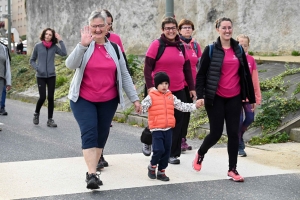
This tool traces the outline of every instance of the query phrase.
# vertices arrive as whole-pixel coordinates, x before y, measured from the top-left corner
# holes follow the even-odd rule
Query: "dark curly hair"
[[[45,35],[47,30],[48,32],[48,30],[52,32],[52,39],[51,40],[52,44],[57,44],[58,42],[58,40],[55,36],[55,30],[50,28],[47,28],[43,30],[40,36],[40,40],[43,41],[45,40]]]

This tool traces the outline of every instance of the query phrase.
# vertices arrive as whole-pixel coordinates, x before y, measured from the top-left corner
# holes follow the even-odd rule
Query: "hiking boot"
[[[239,174],[236,169],[237,168],[232,168],[234,169],[228,170],[227,176],[229,180],[230,179],[236,182],[243,182],[244,180],[245,179],[241,176]]]
[[[192,164],[193,169],[197,171],[200,171],[202,167],[202,162],[204,158],[204,156],[199,155],[197,150],[193,163]]]
[[[163,181],[169,181],[170,180],[169,177],[168,178],[165,174],[165,170],[158,170],[157,175],[157,179]]]
[[[102,162],[100,162],[100,159],[99,161],[96,168],[97,171],[102,171],[100,170],[104,169],[104,166]]]
[[[180,164],[180,160],[176,157],[170,157],[168,161],[170,164]]]
[[[51,117],[49,120],[48,118],[47,125],[49,127],[57,127],[57,125]]]
[[[142,151],[145,156],[150,156],[151,154],[151,145],[148,145],[143,143]]]
[[[40,124],[39,123],[39,113],[34,113],[33,123],[36,125]]]
[[[5,109],[6,108],[1,108],[0,111],[0,115],[8,115],[8,114]]]
[[[96,174],[96,175],[98,179],[97,178],[97,183],[99,186],[103,185],[103,182],[100,180],[99,175],[101,174]],[[88,172],[86,172],[86,182],[88,182],[89,176]]]
[[[104,185],[103,184],[101,180],[99,178],[99,174],[88,174],[88,173],[87,171],[86,176],[87,189],[99,189],[99,185],[102,185],[100,184]]]
[[[101,163],[103,163],[101,164],[105,167],[108,167],[109,166],[107,161],[104,159],[103,154],[102,154],[98,163],[98,164]]]
[[[186,151],[187,149],[186,143],[184,138],[182,138],[181,145],[181,151]]]
[[[155,174],[156,170],[156,166],[152,166],[150,163],[148,166],[148,177],[151,179],[156,179],[156,172]]]

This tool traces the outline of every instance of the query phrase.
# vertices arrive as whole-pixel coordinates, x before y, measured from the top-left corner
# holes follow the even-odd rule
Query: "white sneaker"
[[[150,156],[151,154],[151,145],[148,145],[143,143],[142,151],[145,156]]]

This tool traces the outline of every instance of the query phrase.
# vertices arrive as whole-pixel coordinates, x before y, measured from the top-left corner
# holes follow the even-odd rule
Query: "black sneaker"
[[[51,117],[49,120],[48,118],[47,125],[49,127],[57,127],[57,125]]]
[[[36,125],[40,124],[39,123],[39,113],[34,113],[33,123]]]
[[[157,179],[163,181],[169,181],[170,180],[169,177],[168,178],[165,174],[165,170],[158,170],[157,175]]]
[[[85,180],[87,184],[87,188],[90,189],[98,189],[100,188],[99,185],[103,185],[102,181],[99,178],[99,174],[88,174],[88,171],[86,174],[86,180]]]
[[[103,154],[102,154],[98,163],[102,163],[104,167],[108,167],[109,166],[108,162],[104,159]]]
[[[148,165],[148,177],[151,179],[156,179],[156,172],[155,174],[156,171],[156,167],[152,167],[151,165]]]
[[[1,108],[0,111],[0,115],[8,115],[8,114],[5,109],[6,108]]]
[[[104,167],[103,163],[99,161],[96,168],[97,171],[102,171],[100,170],[104,169]]]

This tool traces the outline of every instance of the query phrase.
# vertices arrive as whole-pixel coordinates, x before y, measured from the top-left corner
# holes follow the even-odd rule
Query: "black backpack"
[[[117,55],[118,59],[120,59],[120,56],[117,44],[113,42],[110,41],[110,42],[112,45]]]
[[[159,39],[157,39],[159,42],[159,46],[157,54],[155,60],[158,61],[162,55],[166,47],[166,45],[162,40],[160,37]],[[182,45],[182,41],[181,43],[180,41],[178,49],[179,49],[183,54],[185,58],[185,48],[183,44]]]

